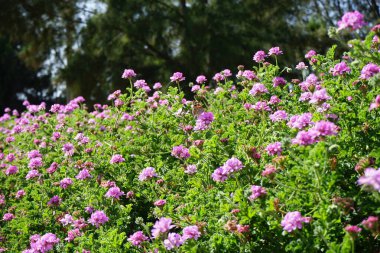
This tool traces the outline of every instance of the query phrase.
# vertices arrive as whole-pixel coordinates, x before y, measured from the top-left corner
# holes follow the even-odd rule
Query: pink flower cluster
[[[289,233],[297,229],[302,229],[303,223],[308,223],[312,220],[311,219],[310,217],[303,217],[299,211],[295,211],[293,212],[288,212],[285,216],[281,222],[281,225],[285,231],[289,232]]]
[[[194,128],[195,131],[200,131],[208,129],[211,124],[214,120],[214,116],[212,112],[202,112],[198,117],[196,121],[196,124]]]
[[[42,236],[36,234],[30,237],[30,249],[24,250],[23,253],[44,253],[49,251],[52,250],[55,245],[59,243],[60,239],[54,234],[52,233],[48,233]]]
[[[234,157],[233,157],[228,160],[227,160],[223,166],[218,168],[213,172],[211,177],[212,177],[214,181],[219,182],[224,182],[228,177],[231,174],[241,170],[243,167],[243,166],[242,162],[238,159]]]
[[[351,30],[355,30],[359,29],[365,25],[364,18],[364,17],[361,13],[357,11],[352,11],[354,12],[349,12],[345,13],[340,21],[338,21],[338,30],[347,29],[345,28],[350,28]]]
[[[171,154],[173,156],[179,159],[188,159],[190,156],[189,149],[188,149],[182,145],[177,146],[173,147]]]
[[[358,180],[358,184],[361,185],[365,186],[376,191],[380,192],[380,169],[368,168],[364,170],[364,175],[359,178]]]

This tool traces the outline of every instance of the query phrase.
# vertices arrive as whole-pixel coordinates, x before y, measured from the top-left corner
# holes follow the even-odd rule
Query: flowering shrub
[[[252,70],[240,66],[236,74],[226,68],[212,77],[198,76],[191,88],[195,98],[187,100],[179,89],[187,79],[183,73],[177,72],[165,82],[171,85],[166,93],[160,91],[162,84],[158,82],[151,86],[144,80],[135,80],[137,75],[133,69],[126,69],[121,76],[131,82],[125,92],[116,91],[109,95],[110,105],[95,104],[94,110],[87,110],[82,97],[77,98],[64,105],[32,105],[25,101],[26,110],[22,113],[7,109],[0,119],[0,252],[163,252],[167,251],[186,252],[349,252],[355,247],[364,252],[375,252],[379,250],[380,178],[380,114],[380,57],[378,40],[374,40],[380,29],[373,29],[364,40],[350,40],[350,50],[340,57],[335,55],[335,46],[323,56],[312,50],[306,53],[304,61],[297,63],[295,69],[279,67],[275,58],[287,53],[275,46],[267,52],[261,50],[254,54]],[[339,24],[339,32],[354,32],[365,25],[363,17],[355,12],[345,15]],[[292,71],[301,79],[287,80],[284,71]]]

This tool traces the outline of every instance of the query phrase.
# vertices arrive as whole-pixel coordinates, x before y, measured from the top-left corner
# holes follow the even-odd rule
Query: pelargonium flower
[[[253,71],[249,70],[244,70],[241,75],[243,77],[251,81],[257,78],[257,77]]]
[[[267,153],[272,156],[278,154],[276,155],[280,155],[282,151],[282,146],[281,142],[277,142],[269,144],[266,148]]]
[[[140,80],[136,80],[134,83],[134,87],[140,89],[144,88],[142,87],[148,86],[148,85],[145,80],[141,79]]]
[[[270,107],[268,106],[266,101],[258,101],[254,106],[253,104],[253,109],[257,111],[271,111]]]
[[[311,219],[310,217],[303,217],[299,211],[295,211],[293,212],[288,212],[285,216],[281,222],[281,225],[285,231],[289,232],[289,233],[297,229],[302,229],[303,222],[304,223],[309,223]]]
[[[283,50],[282,52],[279,47],[273,47],[269,49],[268,55],[279,55],[283,54]]]
[[[288,116],[286,112],[286,111],[283,110],[279,110],[273,113],[274,114],[269,115],[269,119],[270,118],[272,122],[277,122],[286,120]]]
[[[201,89],[200,85],[194,85],[193,87],[192,85],[191,92],[195,92]]]
[[[380,169],[368,168],[364,170],[364,175],[362,176],[358,179],[358,183],[359,185],[363,185],[367,187],[376,191],[380,192]]]
[[[73,182],[71,178],[65,178],[61,180],[60,183],[60,187],[64,189],[68,188],[68,186],[72,185]]]
[[[289,127],[293,128],[302,129],[308,126],[312,123],[311,120],[313,116],[312,113],[304,113],[304,114],[292,116],[287,124]]]
[[[231,173],[239,171],[244,167],[242,162],[238,159],[234,157],[233,157],[229,159],[224,163],[223,168],[227,173]]]
[[[313,93],[309,92],[304,92],[302,93],[301,94],[299,100],[299,101],[303,102],[306,101],[310,101],[311,97],[312,97]]]
[[[197,75],[196,81],[198,84],[202,84],[206,82],[207,80],[207,78],[203,75],[199,75],[198,77]]]
[[[373,103],[371,103],[369,108],[370,112],[372,110],[380,107],[380,95],[377,95]]]
[[[170,78],[171,82],[178,82],[183,81],[185,80],[185,76],[184,78],[183,73],[179,72],[175,72]]]
[[[312,57],[317,55],[316,51],[314,50],[310,50],[305,54],[305,58],[308,59],[312,58]]]
[[[37,171],[39,170],[32,169],[34,170],[30,170],[26,176],[27,181],[29,179],[31,179],[37,177],[41,176],[39,175],[41,174]]]
[[[357,11],[352,11],[354,12],[349,12],[345,13],[340,21],[338,21],[338,31],[343,29],[350,28],[351,30],[355,30],[359,29],[365,25],[364,18],[364,17],[361,13]]]
[[[120,163],[125,161],[125,159],[121,156],[123,155],[118,154],[114,154],[116,155],[113,155],[110,161],[111,164]]]
[[[269,177],[276,172],[276,167],[272,165],[266,165],[264,170],[262,171],[261,175],[265,177]]]
[[[179,234],[175,233],[169,233],[168,236],[168,238],[164,240],[164,245],[167,250],[171,250],[171,249],[180,247],[183,243],[184,241],[182,237]]]
[[[187,165],[185,171],[186,174],[191,174],[189,175],[194,174],[197,172],[197,168],[196,165]]]
[[[14,165],[11,165],[6,169],[5,174],[8,175],[12,175],[17,173],[18,171],[18,167]]]
[[[228,77],[232,76],[231,70],[228,69],[224,69],[226,70],[221,71],[221,73],[224,77]]]
[[[50,206],[59,206],[62,200],[61,199],[59,196],[56,195],[54,196],[48,201],[47,205]]]
[[[65,143],[67,144],[64,144],[62,149],[64,152],[66,157],[67,156],[72,156],[74,153],[74,148],[73,144],[69,143]]]
[[[253,58],[253,59],[255,62],[260,63],[264,61],[266,56],[265,52],[262,50],[257,51],[254,55]]]
[[[171,228],[176,227],[170,223],[172,223],[172,219],[171,218],[167,218],[163,217],[156,221],[151,232],[153,237],[153,238],[157,238],[161,235],[167,232],[171,229]]]
[[[273,97],[272,95],[268,104],[272,104],[273,105],[277,104],[281,102],[281,99],[279,98],[275,95],[273,95]]]
[[[293,139],[292,140],[292,144],[297,144],[303,146],[305,146],[313,144],[317,142],[318,140],[319,132],[318,132],[314,130],[311,130],[307,131],[302,131],[298,132],[296,137]]]
[[[296,66],[295,68],[298,70],[302,70],[307,69],[307,67],[305,63],[303,62],[299,62]]]
[[[348,225],[345,227],[345,231],[349,232],[347,233],[355,234],[359,233],[362,229],[360,227],[353,225]]]
[[[219,182],[223,182],[227,179],[229,174],[227,174],[229,173],[222,168],[224,167],[220,167],[218,168],[213,172],[211,176],[214,181]]]
[[[254,200],[258,198],[267,194],[266,189],[263,187],[255,185],[253,185],[251,186],[251,190],[252,194],[249,197],[250,200]]]
[[[69,242],[73,241],[76,237],[78,237],[82,235],[81,231],[78,229],[75,229],[68,231],[68,235],[67,236],[64,240]]]
[[[337,64],[332,68],[330,69],[330,73],[331,72],[333,76],[343,75],[347,73],[351,72],[351,70],[344,61],[342,62],[341,62]]]
[[[146,168],[140,173],[138,178],[139,178],[140,181],[145,181],[151,178],[156,177],[157,177],[157,173],[156,175],[155,170],[153,167],[148,167]]]
[[[338,131],[338,127],[333,123],[328,121],[319,121],[315,123],[315,125],[310,129],[314,130],[319,133],[320,136],[323,136],[336,135]]]
[[[105,195],[105,197],[119,199],[123,194],[124,196],[124,192],[119,189],[121,188],[114,186],[116,187],[111,187],[107,192]]]
[[[198,117],[196,122],[196,126],[194,128],[195,131],[206,130],[211,124],[214,120],[214,116],[212,112],[202,112]]]
[[[54,245],[58,244],[60,240],[55,234],[51,233],[44,234],[46,235],[41,236],[37,234],[31,236],[30,239],[30,243],[31,251],[28,252],[31,253],[35,253],[39,252],[44,253],[49,251],[53,249]]]
[[[191,226],[188,226],[183,229],[183,237],[182,235],[183,240],[193,239],[197,240],[201,235],[197,226],[195,225]]]
[[[252,88],[249,92],[252,96],[259,95],[263,94],[268,93],[268,89],[263,84],[259,83],[255,83]]]
[[[305,81],[299,83],[299,85],[302,91],[307,91],[311,90],[311,88],[315,87],[320,84],[320,81],[319,81],[317,76],[316,75],[312,73],[306,77]]]
[[[314,104],[322,103],[332,98],[327,94],[327,93],[326,89],[322,88],[324,89],[317,90],[314,92],[309,102],[309,103]]]
[[[273,87],[282,86],[286,84],[286,80],[282,77],[274,77],[272,81],[273,85]]]
[[[88,169],[83,169],[74,177],[79,180],[84,180],[88,178],[91,178],[91,175]]]
[[[237,224],[236,227],[238,233],[248,233],[250,229],[250,225],[245,225]]]
[[[91,218],[87,221],[98,228],[101,225],[107,222],[109,219],[103,211],[98,211],[100,210],[96,211],[91,214]]]
[[[133,245],[136,246],[140,246],[140,244],[149,239],[147,236],[146,237],[142,231],[138,231],[136,232],[130,236],[129,237],[127,240]]]
[[[136,75],[135,71],[132,69],[125,69],[122,75],[122,78],[127,79],[129,79],[135,77]]]
[[[62,223],[63,226],[66,226],[73,223],[73,221],[74,221],[72,216],[69,214],[64,214],[66,215],[62,218],[58,220]]]
[[[154,205],[160,207],[165,205],[166,204],[166,200],[162,199],[156,201],[155,200]]]
[[[10,221],[14,219],[15,218],[14,214],[10,213],[5,213],[3,216],[3,221]]]
[[[361,222],[362,226],[371,231],[376,232],[379,230],[379,218],[375,216],[369,216],[369,217]]]
[[[29,163],[28,166],[28,168],[32,169],[36,169],[40,167],[42,167],[43,164],[42,159],[43,158],[37,157],[36,158],[32,158]]]
[[[158,82],[157,82],[153,85],[153,89],[155,90],[159,90],[158,89],[162,88],[162,84]]]
[[[15,197],[18,199],[23,198],[21,197],[25,196],[25,194],[26,194],[24,190],[18,190]]]
[[[185,148],[183,145],[181,145],[173,147],[171,154],[173,156],[179,159],[188,159],[190,156],[189,149]]]
[[[361,78],[366,80],[370,78],[376,74],[380,72],[380,66],[377,65],[373,63],[368,63],[370,64],[365,65],[361,71],[360,79]]]
[[[213,80],[217,81],[215,82],[220,82],[224,80],[225,78],[226,77],[219,73],[216,73],[213,77]]]
[[[42,154],[39,154],[41,153],[37,150],[33,150],[29,152],[28,153],[28,159],[36,158],[38,157],[42,157]]]

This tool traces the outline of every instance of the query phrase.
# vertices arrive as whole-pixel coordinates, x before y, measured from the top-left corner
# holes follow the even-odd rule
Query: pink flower
[[[17,173],[18,171],[18,167],[13,165],[11,165],[6,169],[5,174],[8,175],[12,175]]]
[[[254,106],[253,104],[253,109],[257,111],[271,111],[270,107],[267,105],[266,101],[258,101]]]
[[[364,172],[364,175],[359,178],[358,183],[359,185],[363,185],[367,187],[376,191],[380,192],[380,169],[368,168],[366,168]]]
[[[156,221],[151,232],[153,237],[153,238],[157,238],[161,235],[167,232],[171,229],[171,228],[176,227],[170,223],[172,223],[172,219],[171,218],[167,218],[163,217]]]
[[[136,75],[135,71],[132,69],[125,69],[122,75],[122,78],[127,79],[129,79],[135,77]]]
[[[33,169],[35,170],[30,170],[26,176],[27,181],[29,179],[31,179],[37,177],[41,176],[40,175],[40,173],[38,171],[38,170]]]
[[[179,234],[175,233],[169,233],[168,235],[168,239],[165,239],[164,242],[165,248],[168,250],[170,250],[174,248],[179,247],[183,244],[184,240],[183,239]]]
[[[149,239],[148,237],[144,235],[142,231],[138,231],[136,232],[129,237],[128,240],[132,245],[136,246],[140,246],[140,244]]]
[[[91,178],[91,174],[90,174],[89,170],[85,169],[83,169],[74,177],[79,180],[84,180],[88,178]]]
[[[194,85],[193,87],[192,85],[191,91],[194,92],[195,92],[201,89],[202,88],[198,85]]]
[[[255,83],[252,88],[249,92],[252,96],[264,94],[269,92],[268,91],[264,84],[259,83]]]
[[[66,157],[67,156],[72,156],[74,153],[74,146],[70,143],[65,143],[67,144],[64,144],[62,149],[64,152]]]
[[[314,104],[322,103],[326,101],[331,99],[331,98],[327,93],[326,89],[322,88],[324,89],[317,90],[314,92],[309,102],[309,103]]]
[[[284,86],[286,84],[286,80],[282,77],[274,77],[272,81],[273,83],[273,87],[282,86]]]
[[[63,226],[66,226],[73,223],[73,221],[74,221],[72,216],[69,214],[64,214],[66,215],[62,218],[58,220],[62,223]]]
[[[373,63],[368,63],[370,64],[365,65],[361,71],[361,73],[360,78],[362,79],[366,79],[366,80],[370,78],[376,74],[380,72],[380,66],[377,65]]]
[[[244,167],[242,162],[238,159],[234,157],[233,157],[229,159],[224,163],[223,168],[228,174],[239,171]]]
[[[188,159],[190,156],[189,149],[185,148],[183,145],[181,145],[173,147],[171,154],[173,156],[179,159]]]
[[[248,233],[250,229],[250,226],[248,225],[243,225],[239,224],[235,227],[237,228],[237,232],[242,233]]]
[[[25,191],[23,190],[18,190],[16,194],[16,198],[19,199],[26,195]]]
[[[251,81],[257,78],[257,77],[253,71],[249,70],[244,70],[242,74],[241,75],[241,76],[246,78],[247,79]]]
[[[155,206],[160,207],[165,205],[166,204],[166,200],[161,199],[154,202],[154,204]]]
[[[266,195],[267,193],[265,188],[260,186],[254,185],[251,186],[251,190],[252,194],[249,197],[250,200],[254,200],[258,198]]]
[[[107,222],[109,219],[103,211],[96,211],[91,214],[91,218],[88,221],[88,222],[97,227],[98,227],[103,224]]]
[[[31,251],[28,252],[32,253],[44,253],[49,251],[53,249],[54,245],[58,244],[60,240],[56,235],[51,233],[48,233],[42,236],[36,234],[30,237],[30,243]]]
[[[331,72],[333,76],[344,75],[346,73],[352,72],[351,71],[351,70],[347,65],[345,62],[341,62],[337,64],[332,68],[330,69],[330,73]]]
[[[308,126],[312,123],[311,120],[313,116],[311,113],[304,113],[304,114],[292,116],[287,124],[289,127],[293,128],[302,129]]]
[[[316,51],[312,50],[308,51],[305,55],[305,58],[308,59],[312,58],[312,57],[317,55]]]
[[[121,191],[120,188],[115,186],[116,187],[111,187],[107,192],[105,195],[105,197],[119,199],[123,194],[124,196],[124,192]]]
[[[213,76],[213,80],[217,81],[215,82],[220,82],[226,78],[222,75],[223,74],[217,73]]]
[[[68,186],[72,185],[73,182],[71,178],[65,178],[61,180],[60,183],[60,187],[64,189],[68,188]]]
[[[373,103],[371,103],[369,108],[370,112],[372,110],[380,107],[380,95],[377,95]]]
[[[369,216],[367,219],[363,220],[361,224],[367,229],[371,231],[376,232],[379,230],[379,218],[375,216]]]
[[[228,177],[229,173],[224,169],[222,168],[224,167],[220,167],[218,168],[213,172],[211,176],[214,181],[219,182],[224,182]]]
[[[171,82],[178,82],[183,81],[185,80],[185,76],[184,78],[183,73],[179,72],[175,72],[170,78]]]
[[[116,155],[113,155],[110,161],[111,164],[120,163],[125,161],[125,159],[121,156],[123,155],[118,154],[114,154]]]
[[[264,172],[263,170],[261,174],[261,175],[265,177],[269,177],[275,173],[276,171],[276,167],[272,165],[269,165],[265,166]]]
[[[253,60],[258,63],[260,63],[264,61],[266,56],[265,52],[261,50],[259,51],[257,51],[253,57]]]
[[[191,174],[189,175],[194,174],[197,172],[197,168],[196,165],[187,165],[185,171],[186,174]]]
[[[5,213],[3,216],[3,221],[10,221],[16,217],[11,213]]]
[[[279,110],[273,113],[274,114],[269,115],[269,117],[272,121],[273,122],[277,122],[286,120],[288,116],[287,113],[283,110]]]
[[[47,204],[49,205],[47,206],[59,206],[62,201],[60,197],[59,199],[59,196],[56,195],[54,196],[49,200]]]
[[[296,66],[295,68],[298,70],[302,70],[307,69],[307,67],[304,62],[299,62]]]
[[[347,225],[345,228],[346,231],[351,234],[355,234],[359,233],[362,229],[360,227],[353,225]]]
[[[196,78],[196,82],[199,84],[202,84],[206,82],[207,80],[205,76],[204,75],[200,75]]]
[[[162,84],[158,82],[157,82],[153,85],[153,89],[155,90],[159,90],[158,89],[162,88]]]
[[[81,236],[82,234],[79,229],[74,229],[69,231],[68,230],[68,234],[67,237],[63,240],[70,242],[72,241],[77,237]]]
[[[266,148],[267,153],[272,156],[278,154],[276,155],[281,155],[282,150],[281,146],[282,146],[281,142],[277,142],[269,144]]]
[[[273,48],[269,49],[268,55],[279,55],[283,54],[283,50],[282,52],[279,47],[271,47]]]
[[[338,31],[343,29],[350,28],[351,30],[355,30],[359,29],[363,26],[365,25],[364,18],[364,16],[360,13],[357,11],[352,11],[354,12],[349,12],[345,13],[340,21],[338,21]]]
[[[40,167],[42,167],[43,163],[41,158],[39,157],[35,157],[37,158],[32,158],[29,163],[28,166],[28,168],[32,169],[36,169]]]
[[[211,124],[214,120],[214,116],[212,112],[202,112],[198,117],[196,121],[196,124],[194,128],[195,131],[199,131],[206,130]]]
[[[151,178],[156,177],[157,177],[157,173],[156,175],[155,170],[153,167],[148,167],[146,168],[140,173],[139,177],[138,177],[140,181],[145,181]]]
[[[293,139],[292,140],[292,144],[297,144],[302,146],[306,146],[317,142],[318,141],[317,137],[319,136],[319,132],[312,130],[308,130],[310,131],[302,131],[298,132],[297,136]]]
[[[321,136],[323,136],[336,135],[338,131],[338,127],[333,123],[328,121],[319,121],[315,123],[315,125],[310,129],[316,131]]]
[[[301,229],[302,227],[302,223],[308,223],[310,222],[310,218],[308,217],[303,217],[300,212],[296,211],[292,212],[288,212],[283,219],[281,223],[281,225],[285,231],[289,232],[289,233],[297,229]]]
[[[145,80],[141,79],[140,80],[136,80],[134,83],[134,87],[140,89],[144,88],[143,87],[147,86],[147,84]]]
[[[183,229],[183,237],[182,235],[183,240],[193,239],[197,240],[200,236],[201,234],[197,226],[193,225],[194,226],[188,226]]]

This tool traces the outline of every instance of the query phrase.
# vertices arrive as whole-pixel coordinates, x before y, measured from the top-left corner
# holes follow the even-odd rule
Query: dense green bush
[[[160,84],[156,84],[154,94],[143,80],[134,80],[134,71],[126,70],[122,77],[130,79],[131,86],[124,92],[117,91],[109,96],[112,105],[95,105],[95,111],[87,110],[81,97],[65,105],[53,105],[49,110],[43,105],[30,105],[26,102],[27,111],[20,113],[8,110],[0,119],[0,167],[0,208],[0,252],[46,252],[52,249],[58,252],[162,252],[170,250],[180,252],[349,252],[355,249],[361,252],[378,252],[380,248],[378,216],[380,212],[380,172],[378,168],[380,156],[380,88],[379,83],[380,57],[376,26],[363,41],[358,39],[349,42],[351,50],[340,57],[335,56],[334,47],[324,56],[311,51],[307,53],[308,67],[300,62],[295,69],[277,66],[277,59],[282,53],[279,48],[273,47],[267,56],[264,52],[256,53],[254,70],[246,70],[240,65],[236,79],[227,69],[215,75],[213,82],[206,82],[202,76],[197,79],[198,84],[190,84],[195,95],[192,101],[185,100],[179,89],[184,83],[184,76],[178,72],[171,77],[173,85],[166,93],[160,92]],[[292,71],[303,79],[289,81],[279,77],[285,72]],[[361,28],[341,25],[337,31]]]

